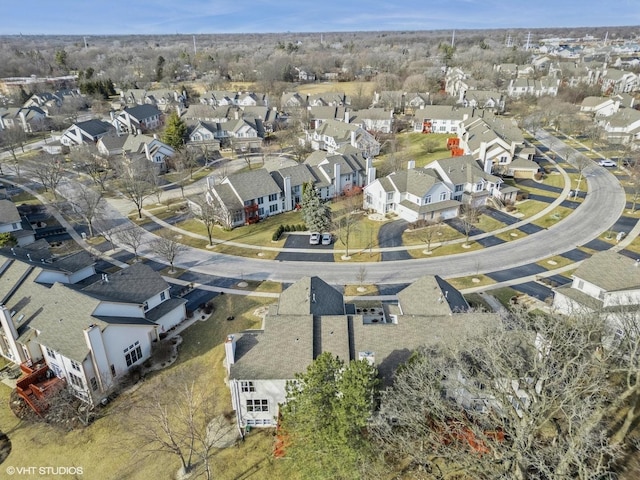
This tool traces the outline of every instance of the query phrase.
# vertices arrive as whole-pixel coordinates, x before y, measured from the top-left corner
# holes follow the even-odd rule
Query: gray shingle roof
[[[412,169],[395,172],[388,176],[389,180],[394,183],[400,192],[406,192],[419,197],[423,196],[437,183],[441,181],[436,171],[432,169]]]
[[[245,172],[229,175],[225,181],[230,185],[237,194],[242,202],[282,192],[267,170],[262,168]]]
[[[597,253],[583,262],[574,273],[575,277],[582,279],[603,289],[607,292],[640,288],[640,267],[635,260],[615,252],[609,251]]]
[[[341,315],[345,312],[344,302],[342,294],[315,275],[314,277],[304,277],[285,290],[280,296],[277,311],[279,315],[302,315],[306,314],[319,315]]]
[[[307,182],[315,183],[315,178],[306,164],[297,164],[299,165],[281,168],[272,172],[271,175],[282,191],[284,188],[284,178],[290,177],[292,186],[301,185]]]
[[[139,105],[133,107],[127,107],[123,110],[125,111],[134,118],[139,121],[141,121],[154,116],[161,115],[161,111],[153,105],[147,104]]]
[[[5,224],[16,223],[21,221],[20,215],[16,206],[13,202],[9,200],[4,199],[0,201],[0,224]]]
[[[148,266],[142,263],[134,263],[134,264],[117,272],[108,275],[108,281],[101,280],[93,284],[83,288],[81,291],[86,294],[102,300],[135,303],[142,304],[151,297],[167,289],[169,284],[155,271]]]
[[[76,123],[75,125],[83,131],[90,135],[90,136],[95,137],[103,135],[113,129],[112,125],[107,122],[95,119]]]
[[[471,155],[464,155],[464,156],[444,158],[436,161],[426,168],[430,168],[436,164],[440,165],[445,175],[447,175],[454,185],[459,185],[467,183],[473,184],[483,179],[492,183],[498,183],[500,179],[496,176],[486,172],[479,166],[478,161],[474,159]]]

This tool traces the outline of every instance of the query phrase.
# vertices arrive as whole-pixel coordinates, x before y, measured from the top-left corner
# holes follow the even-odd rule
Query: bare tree
[[[426,248],[425,253],[432,253],[431,246],[434,239],[442,233],[443,224],[440,220],[433,222],[427,222],[426,226],[420,229],[419,234],[419,238],[426,244]]]
[[[142,211],[145,199],[154,193],[155,185],[154,179],[156,175],[150,164],[145,158],[139,161],[129,163],[124,161],[119,164],[120,176],[118,183],[119,189],[126,198],[133,202],[137,210],[138,218],[142,219]]]
[[[14,165],[18,165],[19,162],[16,153],[18,149],[21,149],[24,154],[24,146],[28,138],[24,130],[19,126],[13,126],[0,130],[0,144],[8,149],[12,156]]]
[[[31,173],[40,181],[45,191],[51,190],[55,198],[57,198],[57,194],[56,190],[62,178],[63,178],[64,170],[62,166],[62,159],[57,156],[43,155],[34,160],[30,168]]]
[[[366,280],[367,276],[367,270],[365,266],[361,265],[358,270],[356,274],[356,279],[360,286],[361,287],[362,287]]]
[[[73,214],[79,217],[87,226],[89,230],[89,236],[93,238],[94,232],[94,222],[98,216],[100,216],[104,209],[105,203],[101,192],[97,192],[90,188],[82,184],[78,184],[77,188],[74,189],[71,198],[68,199]]]
[[[627,181],[630,188],[632,200],[632,204],[631,211],[633,213],[635,212],[639,196],[640,196],[640,162],[635,161],[627,167],[629,173],[629,177]]]
[[[612,371],[613,365],[601,343],[606,333],[604,321],[596,316],[582,316],[576,321],[561,318],[535,317],[520,312],[513,315],[508,326],[498,325],[486,335],[466,339],[456,347],[438,346],[423,350],[397,373],[393,387],[383,395],[379,417],[370,433],[390,457],[414,471],[431,471],[440,478],[452,478],[460,471],[475,478],[544,478],[558,480],[565,478],[589,479],[611,472],[612,464],[623,454],[610,429],[610,420],[631,397],[630,393],[636,386],[636,369],[629,377],[632,387],[625,389]]]
[[[177,241],[176,234],[172,231],[168,231],[160,234],[152,243],[151,247],[161,258],[170,264],[170,273],[175,273],[174,264],[176,259],[181,253],[186,251],[186,247]]]
[[[208,201],[205,195],[202,194],[191,199],[192,205],[191,212],[194,218],[202,222],[206,228],[210,246],[213,246],[213,230],[216,224],[220,224],[223,228],[232,229],[232,220],[231,213],[224,207],[214,200]]]
[[[135,261],[138,261],[138,250],[142,244],[144,231],[142,228],[134,225],[128,227],[122,228],[114,232],[113,237],[118,242],[132,249],[134,254]]]
[[[74,164],[74,167],[85,172],[89,175],[96,186],[99,186],[102,191],[106,191],[106,182],[109,176],[108,164],[108,160],[99,155],[95,146],[83,145],[73,148],[70,152],[70,158]]]
[[[222,444],[225,438],[233,438],[234,425],[217,415],[217,403],[215,395],[192,373],[187,374],[181,373],[162,378],[162,385],[156,384],[153,389],[135,402],[131,411],[131,415],[127,416],[136,450],[145,454],[154,455],[158,453],[167,453],[180,459],[181,474],[187,474],[197,467],[196,459],[200,459],[207,479],[213,478],[210,459],[214,448]],[[170,386],[171,394],[167,395],[167,386]]]
[[[464,210],[463,214],[460,218],[464,234],[465,234],[465,245],[469,245],[469,240],[470,234],[473,229],[478,221],[480,215],[480,211],[478,207],[469,204],[464,206]]]

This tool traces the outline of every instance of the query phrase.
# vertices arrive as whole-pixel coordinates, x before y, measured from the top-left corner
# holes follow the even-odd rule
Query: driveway
[[[403,245],[402,240],[402,233],[407,229],[408,222],[404,220],[397,220],[383,224],[379,230],[378,237],[378,243],[380,248],[384,248],[399,247]],[[382,252],[382,262],[388,261],[407,260],[412,258],[410,254],[405,250],[399,250],[395,251],[386,251]]]

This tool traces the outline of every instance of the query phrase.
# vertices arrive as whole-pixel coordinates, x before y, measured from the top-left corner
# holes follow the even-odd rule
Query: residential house
[[[448,69],[445,75],[445,92],[449,95],[457,99],[457,103],[462,103],[462,100],[469,90],[473,90],[478,89],[479,83],[467,74],[459,67],[454,67]]]
[[[101,138],[107,135],[111,135],[115,133],[114,126],[111,124],[101,120],[94,119],[75,123],[65,130],[60,137],[60,143],[63,145],[68,147],[95,143]]]
[[[400,90],[388,91],[374,92],[374,96],[372,104],[373,107],[380,107],[394,110],[394,112],[399,113],[404,112],[405,100],[405,96],[404,92]]]
[[[240,432],[247,427],[274,427],[277,423],[279,405],[286,403],[286,382],[295,379],[296,374],[305,372],[314,359],[324,352],[328,352],[346,362],[354,360],[367,360],[376,366],[384,387],[391,386],[396,369],[408,360],[418,347],[442,343],[452,345],[468,336],[482,335],[486,330],[500,321],[497,315],[471,312],[464,298],[450,284],[438,277],[425,277],[408,286],[397,295],[397,301],[363,309],[345,302],[341,293],[318,277],[304,277],[282,292],[276,304],[270,307],[264,319],[262,328],[229,335],[225,342],[225,359],[232,404]],[[284,360],[281,352],[288,352]]]
[[[281,96],[280,102],[280,106],[282,110],[286,112],[290,109],[298,109],[307,107],[307,95],[296,92],[284,92]]]
[[[17,127],[28,133],[41,131],[45,128],[47,115],[40,107],[31,106],[29,107],[20,107],[0,108],[0,131],[8,128]]]
[[[559,79],[549,76],[545,77],[542,77],[538,80],[527,78],[518,78],[510,80],[507,90],[507,95],[511,97],[519,97],[527,95],[538,97],[546,95],[549,96],[557,96],[559,85],[560,87],[560,79]]]
[[[149,358],[161,332],[169,330],[185,318],[185,300],[170,298],[168,285],[157,272],[140,262],[115,273],[86,277],[93,266],[87,264],[88,256],[72,259],[34,262],[31,257],[20,257],[18,251],[4,251],[0,255],[0,354],[13,363],[18,364],[27,375],[17,381],[17,392],[37,413],[42,413],[43,397],[53,381],[57,378],[69,385],[78,397],[95,405],[111,393],[130,371]],[[69,281],[79,281],[74,285],[66,285],[65,276],[55,272],[58,262],[64,262],[64,270],[76,271],[77,275],[66,275]]]
[[[606,68],[603,73],[600,79],[602,92],[606,95],[634,92],[638,90],[640,83],[639,77],[636,73],[612,68]]]
[[[315,130],[306,132],[306,142],[310,144],[313,150],[325,150],[332,154],[342,147],[349,145],[356,148],[366,157],[372,157],[378,155],[380,151],[380,145],[373,135],[360,126],[330,119],[324,122]]]
[[[392,173],[384,177],[377,179],[364,187],[363,206],[365,210],[373,210],[383,215],[394,213],[408,222],[414,222],[418,220],[430,220],[437,221],[456,217],[459,213],[460,201],[452,199],[453,191],[439,176],[435,169],[423,168],[419,169],[409,168],[409,169]]]
[[[316,74],[309,70],[310,69],[304,68],[294,67],[294,68],[297,73],[297,77],[298,81],[315,81],[316,79]]]
[[[467,154],[471,155],[483,164],[485,171],[509,176],[531,178],[538,172],[539,166],[533,159],[535,154],[535,148],[527,144],[520,129],[511,120],[489,114],[485,114],[481,117],[466,119],[461,125],[458,135],[460,148]]]
[[[349,115],[344,106],[308,106],[307,109],[308,129],[315,130],[328,120],[337,120],[341,121],[345,120],[345,115],[348,119]]]
[[[33,228],[28,220],[21,216],[15,204],[10,199],[0,199],[0,233],[9,233],[17,242],[18,246],[24,246],[35,242],[35,233]]]
[[[229,106],[236,105],[237,92],[229,91],[207,91],[202,95],[200,97],[200,103],[207,104],[215,107],[224,106]]]
[[[242,107],[269,107],[269,102],[267,94],[262,94],[254,92],[240,92],[236,98],[235,105]]]
[[[333,92],[320,92],[322,93],[309,94],[307,98],[307,104],[310,106],[349,106],[351,102],[349,97],[345,93]]]
[[[462,105],[465,107],[488,110],[497,113],[503,113],[505,110],[505,99],[504,95],[496,91],[486,90],[468,90],[463,98]]]
[[[620,104],[619,102],[610,97],[600,97],[590,96],[584,98],[580,106],[580,112],[591,114],[595,117],[607,117],[612,115],[618,111]]]
[[[349,119],[345,115],[345,120],[348,120],[348,123],[359,125],[366,130],[370,132],[391,133],[393,124],[393,111],[382,108],[369,108],[348,113]]]
[[[429,93],[409,92],[410,93],[405,92],[404,97],[403,108],[404,108],[403,112],[408,114],[422,108],[425,108],[426,106],[431,104],[429,96]]]
[[[285,208],[285,198],[280,187],[266,169],[257,169],[233,174],[223,179],[221,183],[216,184],[214,178],[207,176],[207,189],[206,198],[207,202],[225,211],[225,218],[229,219],[229,226],[232,227],[255,223],[268,216],[282,213]]]
[[[198,121],[196,125],[190,129],[189,138],[189,144],[206,145],[210,145],[216,149],[220,149],[221,142],[227,140],[229,137],[228,132],[223,131],[220,123],[214,123],[210,122]]]
[[[156,106],[148,104],[144,104],[133,107],[125,107],[121,112],[116,115],[112,114],[112,123],[119,134],[128,133],[144,133],[161,128],[163,120],[162,113]]]
[[[601,125],[605,133],[608,140],[612,143],[627,144],[636,140],[640,139],[640,111],[630,108],[621,108],[615,113],[608,117],[604,117],[597,122]]]
[[[157,107],[160,111],[165,112],[174,107],[184,108],[187,100],[186,90],[181,92],[171,89],[157,89],[153,90],[137,89],[132,89],[120,92],[121,102],[124,106],[132,107],[138,105],[148,104]]]
[[[242,116],[251,122],[256,124],[258,129],[258,135],[263,139],[266,133],[272,133],[277,130],[282,122],[276,108],[270,108],[266,106],[261,106],[244,106],[242,112]]]
[[[459,132],[462,122],[476,115],[474,108],[462,108],[457,106],[437,105],[428,105],[421,109],[416,110],[411,121],[414,132],[429,133],[456,134]]]
[[[324,151],[317,151],[310,154],[304,161],[304,165],[308,166],[315,178],[314,187],[318,189],[321,199],[327,200],[362,187],[375,176],[370,157],[366,157],[361,151],[350,146],[346,146],[331,153]]]
[[[496,199],[497,204],[515,201],[518,189],[504,184],[501,178],[488,172],[483,168],[484,164],[470,155],[457,156],[434,161],[426,167],[435,170],[442,181],[452,192],[451,198],[464,204],[479,207],[486,205],[492,199]]]
[[[146,158],[150,162],[160,171],[166,171],[166,163],[167,159],[175,154],[175,150],[155,137],[144,135],[138,135],[127,134],[119,136],[109,136],[101,138],[97,143],[98,152],[106,156],[124,155],[131,159],[142,157]]]
[[[572,283],[554,288],[553,307],[557,312],[567,315],[576,316],[595,313],[603,315],[617,332],[616,336],[622,336],[617,324],[624,316],[633,315],[637,319],[637,313],[640,306],[640,261],[613,251],[603,251],[595,254],[581,263],[572,275]]]
[[[291,211],[301,207],[304,184],[316,185],[318,182],[311,169],[308,165],[302,164],[282,168],[272,171],[271,175],[273,179],[277,184],[284,198],[284,206],[283,211]]]

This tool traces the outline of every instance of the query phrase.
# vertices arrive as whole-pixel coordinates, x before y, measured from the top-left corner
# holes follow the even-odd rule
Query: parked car
[[[310,235],[309,242],[310,245],[318,245],[320,242],[320,233],[316,232],[312,232]]]
[[[598,162],[600,166],[607,167],[616,167],[617,165],[617,163],[612,160],[608,159],[603,159]]]
[[[321,244],[324,245],[330,245],[332,242],[332,235],[329,233],[323,233],[321,239]]]

